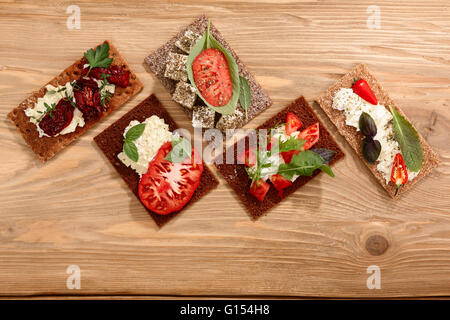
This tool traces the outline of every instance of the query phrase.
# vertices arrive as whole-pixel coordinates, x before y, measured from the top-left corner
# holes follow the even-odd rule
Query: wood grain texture
[[[383,297],[450,296],[450,149],[449,145],[450,13],[448,1],[375,1],[381,11],[381,30],[366,28],[367,8],[373,1],[271,1],[231,2],[183,1],[157,2],[140,1],[108,3],[77,1],[81,9],[81,30],[68,30],[66,8],[74,3],[67,1],[42,2],[4,1],[0,2],[0,217],[0,296],[104,295],[109,296],[224,296]],[[302,94],[311,102],[358,62],[365,63],[442,158],[443,164],[397,202],[390,199],[319,108],[314,109],[348,155],[334,167],[335,180],[323,174],[258,221],[251,221],[225,182],[160,230],[96,147],[91,139],[150,94],[155,93],[181,127],[190,128],[189,121],[156,78],[145,69],[143,59],[201,13],[208,14],[274,102],[272,106],[246,126],[255,128]],[[105,39],[111,39],[144,84],[142,92],[45,165],[38,162],[5,116],[11,109],[79,57],[80,53]],[[388,248],[381,255],[371,255],[366,248],[366,239],[377,234],[388,240]],[[66,268],[73,264],[79,265],[82,273],[81,290],[68,290]],[[368,265],[378,265],[381,270],[381,290],[367,290]]]

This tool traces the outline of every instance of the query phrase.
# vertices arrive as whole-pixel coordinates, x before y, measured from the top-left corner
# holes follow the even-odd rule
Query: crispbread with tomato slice
[[[50,84],[54,86],[61,85],[80,78],[82,70],[87,62],[86,58],[84,57],[76,61],[61,73],[46,84],[39,91],[33,92],[31,96],[26,99],[8,114],[9,119],[11,120],[20,132],[26,142],[42,163],[50,159],[56,154],[84,133],[91,127],[114,110],[121,106],[143,89],[143,85],[124,59],[110,41],[107,40],[102,43],[109,43],[109,57],[114,59],[111,65],[118,65],[130,72],[130,81],[128,87],[124,88],[116,86],[114,95],[106,105],[106,109],[99,118],[90,120],[85,120],[85,124],[82,128],[78,126],[74,132],[68,134],[51,137],[40,137],[35,124],[31,123],[29,118],[24,111],[29,108],[34,106],[38,99],[46,94],[46,85]]]
[[[141,122],[153,115],[157,116],[162,119],[169,127],[169,131],[173,131],[179,128],[178,126],[154,94],[153,94],[123,116],[94,138],[95,142],[140,202],[138,189],[140,178],[138,174],[131,168],[125,165],[118,159],[118,155],[123,149],[123,132],[133,119]],[[189,202],[180,210],[171,213],[167,215],[160,215],[144,207],[155,221],[158,226],[162,226],[182,211],[189,205],[201,198],[218,185],[218,182],[211,170],[204,164],[204,169],[200,179],[200,183]]]
[[[415,184],[430,173],[440,162],[439,157],[419,132],[418,133],[423,152],[424,158],[423,165],[418,175],[412,180],[408,180],[405,185],[400,188],[396,195],[396,186],[393,182],[386,183],[385,179],[382,175],[376,168],[377,163],[373,164],[369,164],[364,158],[361,151],[362,138],[362,134],[354,127],[346,125],[344,112],[333,108],[333,98],[336,92],[343,88],[351,88],[355,79],[365,79],[378,100],[378,103],[384,105],[387,109],[390,104],[394,108],[411,123],[404,113],[395,103],[381,85],[369,71],[366,65],[360,64],[346,74],[327,90],[325,94],[316,99],[318,103],[334,124],[340,133],[344,137],[389,195],[395,199],[408,190]]]
[[[175,43],[182,38],[186,31],[191,31],[201,35],[205,33],[208,24],[208,20],[207,16],[203,14],[198,18],[178,32],[174,37],[154,52],[145,58],[145,62],[171,95],[174,93],[177,82],[164,76],[167,58],[170,53],[185,53],[178,48]],[[251,93],[251,104],[248,109],[247,117],[240,122],[239,128],[243,126],[254,118],[263,111],[272,105],[272,101],[259,84],[247,68],[245,64],[241,61],[236,53],[225,40],[225,39],[211,21],[210,26],[210,33],[224,48],[228,50],[235,60],[239,70],[239,75],[247,79]],[[192,111],[180,105],[187,115],[192,118]],[[203,104],[200,98],[197,97],[198,104]]]
[[[266,213],[276,205],[320,174],[321,170],[315,170],[311,176],[300,176],[288,187],[283,190],[283,195],[280,197],[275,189],[271,186],[262,203],[249,193],[251,182],[243,164],[237,164],[237,143],[230,149],[224,150],[224,159],[226,159],[226,155],[229,151],[234,154],[234,164],[216,164],[216,167],[241,201],[252,218],[256,219]],[[287,114],[292,113],[296,115],[303,124],[303,127],[306,128],[316,123],[319,123],[320,131],[320,137],[316,144],[314,144],[314,148],[325,148],[335,152],[328,165],[332,165],[344,157],[344,153],[327,130],[303,96],[294,101],[276,115],[265,122],[256,129],[267,129],[268,131],[272,128],[281,123],[285,123]]]

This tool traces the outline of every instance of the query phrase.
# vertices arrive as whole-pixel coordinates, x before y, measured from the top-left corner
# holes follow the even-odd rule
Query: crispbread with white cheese
[[[424,158],[423,165],[418,174],[415,178],[406,182],[396,195],[396,186],[391,181],[387,184],[385,178],[381,172],[377,170],[377,162],[374,164],[369,164],[364,158],[361,152],[361,148],[362,134],[353,127],[346,124],[346,118],[344,112],[333,108],[333,98],[338,91],[342,88],[351,88],[354,80],[360,78],[366,80],[379,102],[387,108],[390,105],[409,121],[409,120],[403,112],[390,97],[364,64],[360,64],[340,79],[325,92],[325,94],[316,99],[317,102],[337,128],[339,132],[345,138],[382,186],[392,198],[397,198],[412,187],[416,183],[431,172],[440,162],[438,155],[432,149],[420,133],[419,134],[420,141],[423,151]]]
[[[124,131],[132,121],[142,122],[152,116],[156,116],[160,118],[168,125],[168,129],[172,132],[179,128],[173,119],[155,95],[152,94],[132,109],[94,138],[94,140],[98,146],[140,202],[138,187],[140,179],[140,175],[132,168],[119,160],[118,156],[123,150]],[[181,209],[166,215],[161,215],[145,208],[158,226],[161,227],[191,204],[199,200],[217,186],[219,182],[205,163],[204,169],[198,186],[192,197],[186,205]]]
[[[42,163],[50,159],[57,153],[80,136],[96,123],[106,116],[111,112],[125,103],[140,91],[144,86],[118,51],[109,41],[104,41],[109,44],[109,56],[114,58],[112,65],[117,65],[122,67],[130,72],[130,82],[127,88],[122,88],[116,85],[116,92],[107,104],[107,108],[98,119],[87,120],[83,127],[78,126],[75,131],[67,134],[51,137],[39,137],[39,133],[36,126],[24,112],[28,108],[33,107],[40,97],[44,96],[46,92],[46,86],[50,84],[54,86],[63,85],[70,81],[78,79],[87,61],[85,57],[78,60],[49,82],[25,100],[8,114],[9,118],[21,133],[25,141],[36,155]]]

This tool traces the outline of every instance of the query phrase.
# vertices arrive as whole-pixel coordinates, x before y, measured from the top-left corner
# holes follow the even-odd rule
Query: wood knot
[[[378,256],[384,254],[387,249],[389,245],[389,244],[386,238],[380,235],[373,235],[366,239],[366,241],[365,246],[367,250],[371,255]]]

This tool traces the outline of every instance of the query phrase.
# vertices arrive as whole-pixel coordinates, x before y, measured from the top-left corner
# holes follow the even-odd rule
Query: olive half
[[[373,139],[377,133],[377,128],[375,123],[373,119],[368,113],[364,112],[363,111],[359,119],[359,127],[361,131],[362,134],[367,137],[372,137]]]
[[[362,153],[364,158],[368,163],[373,164],[378,158],[381,151],[381,145],[379,141],[375,140],[371,137],[365,137],[362,141]]]

